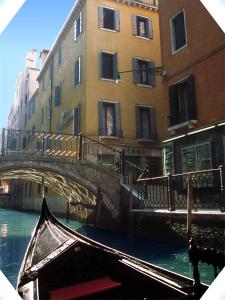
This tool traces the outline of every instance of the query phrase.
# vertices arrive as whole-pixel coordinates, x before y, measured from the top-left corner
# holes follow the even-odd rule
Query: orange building
[[[224,163],[225,143],[225,135],[224,131],[225,121],[225,71],[224,67],[225,55],[225,42],[224,33],[211,16],[200,0],[183,0],[175,1],[159,0],[159,7],[161,38],[162,64],[166,73],[163,79],[163,99],[165,112],[164,116],[163,151],[164,173],[167,174],[197,170],[207,169],[218,166]]]

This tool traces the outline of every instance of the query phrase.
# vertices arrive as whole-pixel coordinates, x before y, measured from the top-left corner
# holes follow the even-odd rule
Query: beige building
[[[37,130],[74,134],[76,135],[82,132],[91,137],[124,150],[129,159],[144,166],[150,166],[154,174],[158,174],[160,167],[161,152],[159,141],[162,134],[162,108],[161,100],[162,94],[161,77],[154,74],[155,67],[161,66],[158,10],[156,1],[141,1],[84,0],[77,1],[48,54],[46,50],[42,51],[43,63],[38,77],[39,89],[35,95],[38,117],[32,117],[28,126]],[[121,80],[117,81],[119,75]]]

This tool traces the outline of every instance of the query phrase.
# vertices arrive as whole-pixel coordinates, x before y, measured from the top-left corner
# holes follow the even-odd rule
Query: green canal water
[[[117,232],[113,232],[106,230],[97,229],[71,220],[67,225],[73,229],[93,239],[136,257],[192,278],[192,269],[187,256],[187,249],[183,245],[160,241],[148,240],[143,238],[131,237],[124,233]],[[26,248],[31,236],[31,234],[39,216],[35,214],[13,211],[12,210],[0,209],[0,269],[15,287],[19,270]],[[202,264],[200,267],[201,280],[209,285],[213,280],[213,272],[212,267],[206,264]]]

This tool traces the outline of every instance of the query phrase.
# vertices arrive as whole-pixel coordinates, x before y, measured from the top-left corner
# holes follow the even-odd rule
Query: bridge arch
[[[0,158],[0,179],[23,179],[36,182],[40,184],[43,176],[47,185],[57,192],[61,196],[69,201],[81,202],[85,204],[95,204],[97,190],[100,188],[103,195],[103,202],[105,207],[114,219],[119,216],[119,211],[120,184],[118,175],[114,174],[110,170],[106,170],[89,162],[76,160],[75,161],[69,160],[61,160],[43,157],[43,158],[8,157]]]

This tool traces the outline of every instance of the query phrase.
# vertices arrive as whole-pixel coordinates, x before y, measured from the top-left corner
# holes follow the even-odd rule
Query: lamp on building
[[[121,82],[121,78],[120,74],[126,73],[137,72],[145,72],[143,71],[149,72],[154,75],[161,76],[167,76],[167,74],[166,70],[159,66],[158,67],[154,67],[143,69],[134,69],[125,71],[121,71],[117,72],[117,76],[115,82],[117,83]]]

